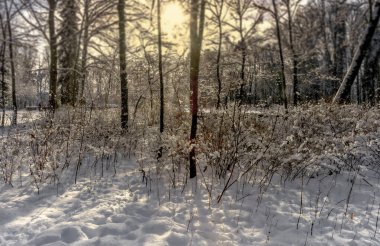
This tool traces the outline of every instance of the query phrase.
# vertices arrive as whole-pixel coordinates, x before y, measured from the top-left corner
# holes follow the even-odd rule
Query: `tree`
[[[272,0],[273,10],[274,8],[273,15],[275,20],[276,26],[276,34],[278,43],[280,59],[281,63],[281,84],[282,98],[285,110],[287,110],[287,102],[286,87],[285,68],[284,58],[283,55],[282,42],[280,30],[279,17],[276,2],[275,0]]]
[[[359,91],[358,95],[358,102],[367,103],[371,105],[375,105],[376,83],[376,79],[378,79],[378,65],[380,54],[380,31],[379,27],[377,27],[371,42],[371,47],[368,49],[371,50],[364,61],[363,72],[360,81],[362,83],[357,86]],[[368,2],[369,21],[373,20],[372,11],[372,1],[370,0]]]
[[[333,59],[332,69],[333,71],[333,75],[340,81],[343,77],[345,68],[346,60],[346,42],[345,44],[346,38],[346,23],[347,7],[346,0],[338,1],[334,0],[330,2],[330,28],[332,33]]]
[[[80,52],[78,51],[78,55],[81,54],[80,60],[80,64],[79,73],[80,77],[79,82],[79,97],[81,103],[85,103],[85,86],[87,79],[87,70],[91,54],[89,54],[89,47],[97,47],[90,41],[96,36],[100,37],[105,36],[103,32],[113,27],[118,22],[113,20],[113,15],[112,10],[114,9],[115,5],[114,1],[90,0],[83,0],[83,10],[81,14],[82,18],[80,31],[79,34],[79,42],[81,41],[80,45],[78,45],[78,50],[82,47]],[[99,38],[97,41],[99,42]]]
[[[151,36],[145,37],[150,34],[149,30],[146,31],[142,32],[139,33],[139,39],[141,47],[143,52],[143,56],[145,60],[146,64],[146,78],[148,83],[149,95],[149,103],[150,107],[149,122],[153,122],[154,121],[153,110],[154,104],[153,91],[154,69],[154,61],[153,56],[149,53],[148,48],[151,46],[155,46],[155,40],[151,38],[149,37]]]
[[[368,103],[371,105],[375,105],[375,86],[376,76],[378,72],[378,64],[380,53],[380,30],[377,29],[372,40],[370,48],[371,52],[367,56],[364,64],[363,73],[361,77],[362,87],[363,101]]]
[[[127,73],[126,52],[126,48],[125,19],[125,0],[119,0],[117,6],[119,22],[119,44],[120,74],[121,99],[121,126],[124,130],[128,128],[128,90]]]
[[[1,12],[0,15],[0,25],[2,33],[2,36],[3,40],[0,47],[0,70],[1,76],[0,80],[1,92],[1,100],[0,104],[2,108],[1,126],[5,127],[4,126],[5,122],[5,110],[7,85],[5,79],[6,68],[5,67],[6,44],[6,38],[7,40],[6,31],[6,27],[4,22],[3,21],[3,17]]]
[[[89,16],[89,9],[91,4],[91,0],[84,0],[84,5],[83,30],[83,47],[82,52],[81,63],[80,74],[81,72],[80,85],[79,96],[82,103],[84,102],[84,90],[86,78],[86,71],[87,57],[89,41],[89,27],[90,23]]]
[[[4,1],[5,6],[6,18],[6,25],[8,29],[8,38],[9,42],[8,44],[9,54],[11,69],[11,80],[12,92],[11,90],[12,95],[13,115],[12,121],[12,125],[16,125],[17,123],[17,108],[16,87],[15,66],[14,60],[13,49],[13,39],[12,32],[11,19],[10,17],[11,13],[10,13],[13,6],[13,0],[11,0],[9,5],[8,7],[7,1]]]
[[[293,25],[293,17],[292,19],[293,14],[291,10],[291,0],[283,0],[285,4],[287,13],[288,20],[287,25],[288,25],[289,43],[289,47],[292,54],[293,78],[293,105],[297,107],[298,101],[298,96],[299,92],[298,87],[298,67],[297,69],[298,63],[298,57],[294,46]],[[298,2],[297,1],[296,6],[300,3]]]
[[[255,33],[257,25],[263,21],[263,15],[262,11],[258,11],[257,15],[253,16],[250,12],[252,9],[252,0],[234,0],[228,3],[232,10],[231,13],[231,18],[235,21],[235,25],[225,22],[229,26],[233,29],[232,30],[238,33],[240,39],[238,43],[237,48],[241,53],[240,72],[240,90],[239,95],[241,99],[243,98],[245,82],[246,82],[246,67],[248,52],[248,47],[247,42],[252,36]],[[246,23],[251,25],[247,28],[245,27]]]
[[[320,19],[321,26],[320,24],[322,35],[323,33],[323,61],[324,69],[325,73],[329,74],[331,70],[332,65],[331,56],[328,46],[329,46],[326,28],[326,11],[325,0],[320,0],[321,3],[320,10],[321,8]]]
[[[55,28],[55,13],[57,5],[57,0],[48,0],[49,8],[48,24],[49,28],[49,37],[50,59],[50,64],[49,73],[50,77],[49,90],[49,102],[51,110],[52,108],[53,113],[57,107],[57,95],[58,63],[57,42],[57,38]]]
[[[336,94],[333,100],[333,103],[339,103],[348,102],[350,96],[351,88],[357,76],[361,66],[363,60],[367,54],[369,48],[371,43],[372,38],[375,32],[380,16],[380,1],[378,0],[375,3],[373,17],[370,21],[357,49],[354,56],[350,66]]]
[[[222,54],[223,34],[224,36],[223,27],[224,15],[223,13],[225,8],[224,1],[225,0],[214,0],[213,3],[209,4],[210,8],[209,9],[212,14],[212,18],[211,20],[217,25],[218,33],[218,43],[216,63],[216,68],[217,90],[217,99],[216,108],[219,109],[220,107],[221,101],[222,81],[221,64],[222,58]]]
[[[279,90],[282,98],[282,102],[284,106],[285,110],[287,110],[288,106],[286,88],[285,66],[284,58],[283,53],[282,40],[280,26],[280,16],[278,12],[276,0],[272,0],[272,4],[273,10],[263,5],[258,4],[254,2],[253,5],[257,8],[265,11],[271,14],[275,21],[275,30],[280,60],[280,81],[279,86],[280,90]]]
[[[158,68],[159,72],[160,90],[160,123],[159,130],[160,128],[160,133],[163,133],[164,129],[164,83],[163,74],[162,53],[162,41],[161,20],[161,0],[157,0],[157,21],[158,41]],[[160,155],[162,155],[162,150],[160,147]]]
[[[197,130],[198,114],[198,82],[199,78],[200,58],[202,46],[204,28],[205,16],[205,12],[206,0],[191,0],[190,25],[190,98],[191,116],[191,120],[190,143],[192,144],[191,149],[189,155],[190,167],[189,165],[190,174],[190,178],[196,177],[196,161],[195,146]]]
[[[23,2],[22,6],[18,6],[18,12],[25,22],[26,22],[36,30],[39,31],[43,38],[48,42],[49,46],[49,76],[50,80],[49,85],[49,103],[50,109],[54,112],[58,105],[57,100],[58,69],[58,48],[55,19],[55,12],[56,14],[58,0],[45,0],[41,2],[39,1],[32,2],[28,1],[27,2]],[[48,13],[47,21],[46,25],[48,26],[48,32],[46,32],[45,24],[46,20],[43,16],[45,11],[49,12]],[[26,16],[21,10],[22,8],[30,14]],[[46,1],[47,6],[43,5]],[[37,11],[36,9],[39,9],[43,11]]]
[[[78,21],[76,9],[77,9],[77,5],[75,0],[67,0],[61,2],[62,7],[61,14],[62,20],[60,32],[61,41],[60,42],[60,69],[59,82],[61,85],[61,103],[64,105],[68,105],[75,106],[77,98],[78,92],[78,77],[77,73],[78,41],[78,30],[77,21]]]

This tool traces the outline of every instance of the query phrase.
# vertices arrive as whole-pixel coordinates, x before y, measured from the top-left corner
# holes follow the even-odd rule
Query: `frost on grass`
[[[188,180],[187,160],[190,147],[187,134],[189,126],[177,116],[168,119],[169,124],[163,136],[157,135],[157,129],[142,118],[136,118],[128,133],[121,132],[117,122],[118,110],[61,109],[51,121],[48,117],[31,115],[29,120],[17,127],[8,126],[1,130],[0,173],[2,181],[0,188],[0,245],[293,245],[376,245],[380,243],[377,233],[380,205],[379,194],[380,112],[375,108],[369,109],[353,106],[330,106],[323,104],[300,107],[286,114],[277,109],[252,109],[232,106],[225,110],[209,110],[202,113],[197,141],[198,175],[196,180]],[[157,160],[157,152],[162,146],[164,155]]]

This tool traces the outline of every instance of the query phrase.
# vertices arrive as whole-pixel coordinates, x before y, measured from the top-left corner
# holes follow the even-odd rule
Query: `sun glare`
[[[163,31],[167,34],[176,36],[177,32],[177,28],[179,28],[185,23],[186,19],[186,17],[183,9],[180,4],[176,3],[169,3],[163,6],[162,21],[162,25]]]

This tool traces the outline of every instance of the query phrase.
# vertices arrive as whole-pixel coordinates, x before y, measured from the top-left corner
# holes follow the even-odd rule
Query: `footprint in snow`
[[[116,214],[112,216],[111,217],[111,221],[114,223],[121,223],[125,221],[126,221],[127,217],[127,215],[123,214]]]
[[[155,221],[151,221],[147,223],[146,223],[144,227],[141,229],[146,233],[151,234],[162,235],[170,230],[169,226],[166,223],[162,222]]]
[[[128,240],[136,240],[137,239],[137,235],[135,233],[131,232],[132,233],[128,233],[125,238]]]
[[[48,234],[43,234],[38,236],[27,245],[32,245],[39,246],[46,245],[52,243],[56,243],[56,242],[61,240],[61,236],[59,234],[53,233],[46,233]]]
[[[113,235],[124,235],[129,232],[137,230],[139,227],[136,225],[132,223],[126,224],[128,223],[109,223],[99,227],[99,231],[98,235],[100,236]]]
[[[189,237],[184,234],[177,233],[175,232],[171,232],[167,238],[166,241],[167,241],[169,245],[187,245],[189,241]]]
[[[80,240],[84,240],[88,238],[87,237],[79,228],[75,227],[66,227],[68,228],[64,228],[61,233],[61,238],[63,242],[69,243],[69,244]]]
[[[100,214],[96,214],[98,215],[94,215],[90,221],[88,222],[90,222],[97,225],[101,225],[106,224],[107,219],[104,215]]]

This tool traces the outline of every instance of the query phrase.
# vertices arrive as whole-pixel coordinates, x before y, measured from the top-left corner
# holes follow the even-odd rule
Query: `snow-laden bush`
[[[36,188],[38,192],[47,183],[59,184],[61,173],[67,170],[72,173],[71,177],[75,177],[75,182],[79,171],[84,171],[101,176],[105,170],[109,170],[116,171],[115,164],[120,155],[126,154],[130,149],[130,139],[127,134],[122,134],[118,121],[118,112],[115,110],[101,110],[85,108],[61,108],[55,114],[53,118],[47,116],[32,123],[25,126],[10,127],[3,130],[3,135],[0,139],[2,148],[0,155],[0,171],[3,179],[7,184],[12,184],[14,180],[14,175],[18,169],[20,172],[29,173],[29,177]]]
[[[196,146],[198,176],[210,192],[217,183],[227,189],[237,182],[254,183],[265,189],[276,173],[286,180],[306,176],[311,178],[320,175],[333,175],[345,170],[368,168],[376,170],[380,157],[380,110],[376,108],[369,109],[355,105],[333,106],[327,104],[307,105],[291,109],[286,113],[280,108],[254,109],[236,104],[220,110],[204,110],[200,112]],[[160,134],[156,125],[150,125],[144,114],[134,114],[128,131],[121,131],[119,123],[119,112],[115,109],[71,108],[61,108],[55,113],[54,118],[46,117],[35,121],[25,127],[10,128],[3,131],[1,139],[0,168],[1,177],[7,184],[12,184],[17,172],[27,171],[32,182],[38,190],[48,182],[59,184],[62,171],[70,171],[76,182],[79,172],[102,177],[105,171],[117,172],[117,164],[125,157],[135,156],[140,166],[144,182],[148,183],[154,178],[168,177],[173,187],[187,184],[190,145],[189,138],[190,122],[189,115],[183,111],[174,113],[168,110],[164,134]]]
[[[356,170],[368,164],[373,168],[379,160],[380,109],[374,108],[369,109],[355,105],[337,106],[322,103],[317,105],[305,105],[291,109],[286,114],[283,110],[274,108],[257,111],[235,105],[223,110],[201,111],[200,116],[196,146],[198,170],[198,175],[207,188],[211,190],[215,180],[222,180],[226,190],[239,181],[258,183],[262,188],[270,183],[273,175],[278,174],[286,180],[305,176],[311,178],[316,176],[337,174],[343,170]],[[149,134],[141,144],[140,160],[142,165],[142,169],[157,170],[155,164],[162,170],[174,177],[178,170],[187,170],[190,145],[188,133],[190,129],[189,120],[179,121],[169,121],[166,132],[161,136],[157,132]],[[157,152],[161,146],[164,151],[164,156],[157,161]],[[176,180],[186,182],[187,172],[185,171],[182,178]]]

